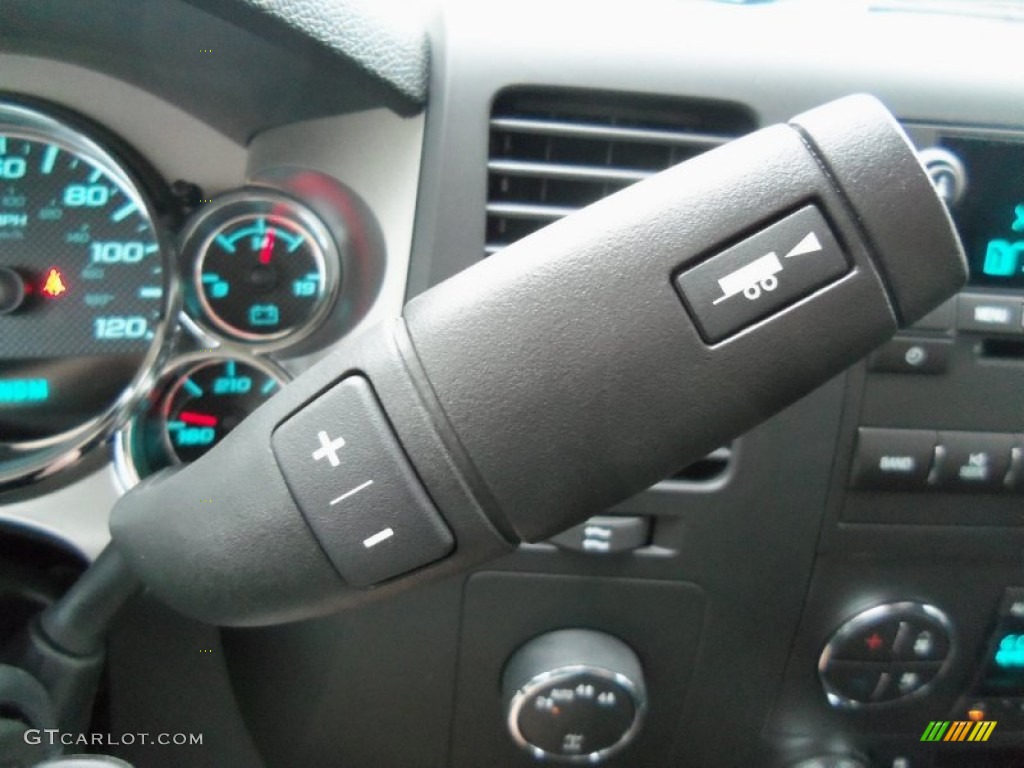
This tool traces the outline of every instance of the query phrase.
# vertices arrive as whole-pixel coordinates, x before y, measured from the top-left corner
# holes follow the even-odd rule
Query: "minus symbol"
[[[364,540],[363,543],[364,547],[368,549],[390,538],[395,534],[392,528],[388,527]]]

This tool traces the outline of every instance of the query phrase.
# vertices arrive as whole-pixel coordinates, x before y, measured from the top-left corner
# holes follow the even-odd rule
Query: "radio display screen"
[[[1002,626],[994,638],[986,664],[975,688],[975,694],[998,696],[1020,696],[1024,694],[1024,628],[1018,627],[1013,628]]]
[[[967,181],[964,196],[953,209],[953,217],[960,233],[970,266],[971,284],[996,287],[1024,288],[1024,140],[1018,141],[973,138],[945,137],[940,143],[960,158],[966,170]]]

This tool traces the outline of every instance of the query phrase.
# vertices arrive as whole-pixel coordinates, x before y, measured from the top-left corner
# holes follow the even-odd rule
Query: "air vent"
[[[515,89],[504,92],[495,100],[490,125],[486,255],[497,251],[557,219],[640,180],[754,129],[752,114],[742,107],[716,102],[574,90]]]
[[[485,255],[490,255],[554,221],[627,186],[755,129],[753,115],[742,106],[717,102],[604,92],[529,88],[504,91],[494,102],[490,124],[487,217]],[[709,484],[725,476],[734,457],[732,446],[725,446],[669,477],[669,482]]]

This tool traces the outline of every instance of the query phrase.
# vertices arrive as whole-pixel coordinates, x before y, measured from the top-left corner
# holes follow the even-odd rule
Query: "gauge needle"
[[[270,264],[272,253],[276,238],[276,229],[270,229],[266,234],[263,245],[259,255],[259,263],[265,265]]]
[[[207,427],[215,427],[218,422],[218,418],[211,415],[187,411],[183,411],[179,413],[178,418],[181,421],[191,425]]]

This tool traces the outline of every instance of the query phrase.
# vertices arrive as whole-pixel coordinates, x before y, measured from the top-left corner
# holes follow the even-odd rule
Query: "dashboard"
[[[628,6],[574,2],[311,3],[178,0],[0,0],[10,24],[0,27],[0,586],[7,634],[26,612],[51,600],[108,541],[107,518],[116,498],[149,474],[201,456],[262,403],[347,338],[400,313],[405,301],[564,215],[720,144],[852,91],[874,93],[898,116],[955,220],[972,272],[962,293],[799,403],[637,496],[548,541],[527,544],[481,569],[337,615],[275,627],[215,628],[183,617],[144,594],[117,622],[93,731],[111,734],[203,733],[202,744],[168,746],[123,739],[102,749],[140,766],[518,766],[577,763],[617,766],[1015,766],[1024,754],[1024,110],[1018,49],[1024,10],[1019,3],[641,0]]]

